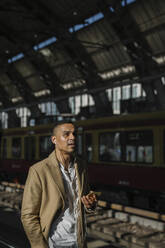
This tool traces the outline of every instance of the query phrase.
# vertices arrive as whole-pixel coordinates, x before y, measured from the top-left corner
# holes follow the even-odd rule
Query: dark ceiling
[[[69,96],[84,92],[89,92],[93,96],[100,91],[112,87],[116,84],[124,84],[127,80],[132,81],[149,82],[157,79],[164,75],[165,55],[165,0],[138,0],[134,1],[124,0],[71,0],[37,0],[33,1],[21,0],[0,0],[0,7],[0,98],[1,110],[22,105],[27,105],[42,101],[46,101],[51,98],[56,102],[65,99]]]

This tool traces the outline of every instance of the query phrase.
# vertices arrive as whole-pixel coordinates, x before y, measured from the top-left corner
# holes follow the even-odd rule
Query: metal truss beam
[[[20,95],[24,100],[26,104],[28,104],[35,101],[36,100],[32,92],[32,90],[25,80],[24,80],[22,76],[15,68],[13,64],[12,63],[8,69],[7,74],[10,79],[13,85],[14,84],[16,86],[18,91]],[[38,116],[42,113],[41,112],[39,108],[38,105],[30,105],[30,109],[32,116],[35,113],[36,116]]]
[[[56,94],[57,97],[59,93],[61,94],[65,94],[65,92],[63,88],[61,88],[59,82],[61,81],[57,78],[56,74],[52,72],[52,70],[48,64],[44,59],[43,56],[33,50],[33,46],[29,41],[25,40],[23,36],[21,34],[15,35],[12,29],[11,31],[10,28],[5,25],[5,29],[4,27],[2,31],[10,33],[9,38],[11,38],[13,43],[17,44],[16,47],[23,52],[35,67],[38,72],[44,79],[45,84],[48,89],[50,89],[53,99]],[[10,75],[10,77],[15,83],[15,76],[11,75],[13,70],[15,71],[15,75],[17,75],[17,83],[15,84],[19,91],[25,102],[25,104],[29,104],[29,102],[36,102],[36,100],[33,94],[32,95],[32,91],[28,86],[26,82],[16,69],[13,69],[12,65],[8,65],[7,64],[6,69]],[[62,110],[62,112],[70,112],[71,110],[70,111],[68,100],[67,101],[66,99],[59,103],[57,101],[56,103],[59,110]],[[38,115],[41,113],[40,110],[37,105],[33,106],[33,108],[30,104],[30,108],[33,115],[34,113]],[[19,39],[24,40],[23,45],[20,45],[14,37],[18,37],[19,35]],[[24,82],[24,86],[22,89],[22,82]],[[30,8],[31,5],[25,4]],[[49,78],[46,78],[45,75],[48,75]]]
[[[56,34],[58,35],[58,39],[62,41],[64,40],[67,42],[62,42],[62,45],[65,50],[73,61],[73,66],[79,71],[86,83],[86,88],[89,90],[102,86],[104,83],[101,77],[99,76],[97,68],[91,57],[87,52],[84,47],[80,42],[74,35],[70,34],[68,30],[64,30],[62,34]],[[94,100],[96,109],[96,112],[98,115],[102,113],[107,114],[112,114],[112,108],[111,104],[108,99],[108,97],[105,91],[104,90],[101,94],[97,93],[99,94],[93,93],[91,94]]]
[[[115,21],[111,22],[111,13],[108,7],[102,5],[102,10],[105,18],[111,25],[118,36],[120,40],[123,44],[131,59],[136,69],[139,78],[150,77],[160,74],[160,70],[152,55],[152,51],[149,45],[144,36],[144,33],[140,32],[139,28],[133,19],[128,9],[123,8],[122,6],[118,6],[113,14],[116,18],[115,17]],[[162,96],[165,95],[165,90],[160,78],[156,80],[151,80],[144,84],[142,83],[143,88],[146,92],[149,105],[156,106],[157,109],[165,109],[165,98]],[[154,93],[156,89],[156,94]]]
[[[61,43],[62,43],[63,49],[65,49],[73,61],[78,61],[73,65],[76,66],[78,71],[82,74],[83,79],[85,79],[86,83],[86,87],[91,90],[93,87],[97,87],[102,84],[103,84],[103,80],[102,79],[98,74],[96,65],[95,65],[90,56],[86,51],[82,44],[71,34],[70,34],[68,30],[69,24],[58,17],[54,15],[54,13],[49,10],[45,5],[41,5],[39,0],[28,2],[24,0],[23,3],[24,7],[29,8],[33,11],[33,14],[37,17],[42,16],[45,23],[49,21],[49,26],[53,25],[54,29],[54,34]],[[106,92],[103,92],[101,99],[99,93],[98,95],[92,94],[93,97],[96,104],[96,110],[99,114],[101,108],[103,112],[107,112],[111,114],[112,112],[112,108],[107,96]],[[38,9],[38,5],[40,6]],[[104,98],[103,102],[102,98]],[[19,1],[20,3],[20,0],[16,0]],[[100,104],[97,103],[100,102]]]
[[[44,57],[41,53],[30,50],[27,54],[26,52],[26,56],[31,63],[40,74],[42,77],[47,88],[50,90],[52,98],[54,98],[59,95],[65,95],[66,93],[66,92],[60,85],[60,80],[52,69],[46,61]],[[70,106],[69,108],[69,103],[68,99],[67,99],[60,101],[61,102],[55,101],[55,102],[59,111],[62,113],[70,113],[71,111]]]
[[[9,96],[7,92],[4,88],[5,87],[0,86],[1,98],[2,99],[0,99],[2,103],[4,108],[7,108],[11,106],[14,106],[13,102],[9,99]]]

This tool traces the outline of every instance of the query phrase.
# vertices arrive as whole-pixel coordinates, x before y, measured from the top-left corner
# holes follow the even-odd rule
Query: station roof
[[[78,94],[80,92],[90,92],[94,89],[102,90],[117,85],[122,85],[128,80],[137,82],[148,77],[157,77],[164,74],[165,60],[165,1],[161,0],[153,1],[155,0],[89,0],[55,0],[37,0],[33,1],[19,0],[0,0],[0,7],[0,110],[34,102],[46,101],[49,99],[59,99]],[[137,50],[143,44],[142,52],[146,54],[146,59],[151,58],[156,64],[152,63],[152,74],[139,74],[136,63]],[[144,58],[144,56],[139,55],[139,59]],[[125,13],[129,13],[127,18]],[[131,44],[135,47],[132,49]]]

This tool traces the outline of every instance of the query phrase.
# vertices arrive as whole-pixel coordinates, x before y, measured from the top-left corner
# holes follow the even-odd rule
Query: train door
[[[0,135],[0,159],[6,159],[7,157],[7,138],[6,137],[2,137],[1,133]]]
[[[51,139],[50,135],[43,135],[45,136],[40,136],[39,139],[39,159],[43,159],[47,157],[54,149],[54,145],[51,141]]]
[[[7,159],[7,138],[3,138],[2,140],[1,138],[1,158],[3,159]]]
[[[2,138],[2,136],[0,142],[1,147],[1,151],[0,162],[0,181],[6,181],[8,180],[8,176],[6,172],[5,171],[6,160],[5,162],[6,158],[7,160],[7,138],[5,137]]]
[[[76,142],[76,152],[78,156],[82,157],[83,155],[83,147],[84,143],[83,138],[83,131],[82,127],[78,127],[77,129]]]
[[[85,133],[85,152],[87,161],[90,162],[93,160],[93,146],[92,142],[93,144],[92,139],[92,133]]]
[[[24,156],[25,160],[31,161],[35,160],[36,156],[36,138],[35,136],[31,136],[29,137],[25,137],[24,140]]]

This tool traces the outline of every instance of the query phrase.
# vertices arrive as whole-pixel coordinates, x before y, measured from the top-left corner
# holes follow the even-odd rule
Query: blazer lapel
[[[64,202],[65,198],[65,190],[63,180],[59,166],[59,164],[56,157],[55,152],[54,150],[50,155],[49,154],[47,166],[50,172],[51,177],[52,177],[54,182],[58,188],[60,193],[63,200]]]
[[[59,166],[59,164],[56,157],[55,152],[54,150],[50,155],[49,154],[47,166],[50,172],[51,177],[52,177],[55,184],[58,188],[62,198],[65,203],[65,199],[66,195],[63,180]],[[81,196],[83,188],[84,183],[84,179],[83,166],[79,160],[80,159],[76,159],[74,163],[75,168],[78,181],[79,195]]]

